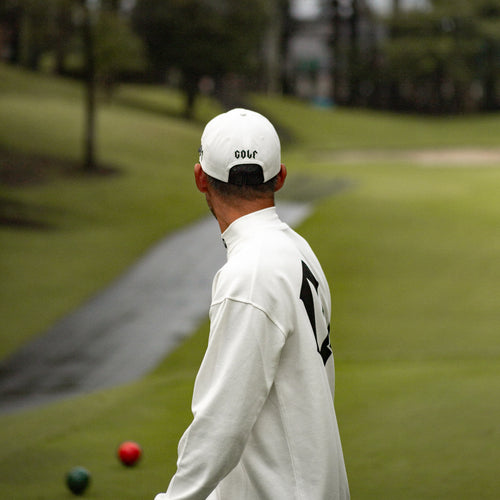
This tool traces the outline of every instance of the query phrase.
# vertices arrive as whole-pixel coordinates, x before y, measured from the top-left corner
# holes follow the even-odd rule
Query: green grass
[[[342,364],[337,379],[338,386],[337,401],[343,401],[338,410],[353,499],[401,499],[410,500],[431,499],[497,499],[500,484],[497,471],[499,455],[494,443],[498,442],[499,432],[497,420],[498,400],[491,397],[500,392],[500,377],[497,361],[441,361],[414,362],[402,361],[378,362],[368,361]]]
[[[3,322],[0,357],[10,353],[25,340],[45,329],[63,314],[75,307],[110,281],[161,237],[206,213],[205,204],[193,185],[192,167],[196,161],[201,126],[190,123],[112,104],[103,104],[98,111],[98,154],[100,162],[120,168],[120,174],[101,178],[76,176],[63,178],[42,185],[19,188],[0,186],[0,197],[21,206],[23,212],[42,219],[54,229],[38,231],[0,226],[0,314]],[[37,75],[28,75],[0,66],[1,75],[8,77],[0,85],[0,148],[78,160],[81,156],[83,109],[78,85]],[[205,106],[205,119],[217,113],[216,108]],[[151,90],[146,88],[142,94],[137,90],[139,98]]]
[[[152,498],[165,487],[166,479],[175,469],[177,443],[189,416],[192,382],[201,361],[201,351],[205,343],[206,325],[180,349],[169,358],[169,363],[163,365],[145,380],[137,383],[50,405],[41,409],[25,412],[21,415],[9,415],[1,417],[3,450],[0,457],[0,497],[13,499],[30,498],[53,500],[71,497],[64,485],[64,474],[75,465],[84,465],[92,473],[92,483],[86,497],[100,499]],[[143,457],[135,469],[126,468],[119,463],[116,453],[119,443],[129,439],[138,441],[143,449]]]
[[[353,498],[417,499],[428,498],[443,499],[496,498],[500,489],[500,480],[495,470],[500,454],[493,444],[500,436],[497,414],[500,408],[499,328],[500,236],[498,232],[500,169],[477,166],[463,169],[436,166],[430,169],[409,165],[351,165],[313,164],[309,168],[326,179],[331,176],[350,177],[355,188],[321,202],[315,215],[302,225],[301,230],[316,250],[333,286],[333,340],[337,363],[337,407]]]
[[[278,123],[286,131],[290,131],[296,140],[296,144],[304,154],[316,156],[326,151],[369,149],[387,149],[442,148],[469,146],[484,147],[499,147],[500,121],[498,114],[476,115],[464,117],[446,117],[432,118],[415,115],[397,115],[367,110],[335,109],[314,108],[304,109],[304,103],[290,98],[274,98],[255,96],[253,102],[256,107],[266,113],[272,121]]]
[[[436,164],[431,168],[401,162],[335,163],[314,152],[362,148],[499,147],[500,115],[438,119],[398,116],[364,111],[318,110],[290,100],[255,97],[258,107],[277,120],[297,141],[286,146],[282,159],[288,165],[291,196],[298,196],[304,175],[316,180],[308,188],[324,196],[324,188],[342,179],[348,188],[317,201],[315,213],[299,228],[321,259],[333,290],[333,342],[336,355],[337,379],[336,404],[353,500],[497,499],[500,489],[500,479],[497,474],[500,406],[499,332],[500,235],[498,231],[500,168],[479,165],[457,168]],[[122,167],[123,175],[101,179],[63,178],[45,185],[4,189],[1,195],[46,208],[46,217],[57,226],[51,231],[0,229],[2,328],[0,347],[4,353],[41,328],[121,271],[156,238],[206,212],[204,202],[191,186],[191,168],[202,127],[169,116],[176,98],[171,93],[163,105],[156,89],[126,88],[125,98],[102,110],[100,151],[107,162]],[[0,498],[69,499],[63,483],[64,472],[76,464],[90,468],[94,481],[85,497],[105,500],[151,498],[166,487],[175,467],[177,441],[190,420],[189,408],[193,382],[205,346],[208,327],[206,323],[150,375],[133,384],[61,402],[30,411],[0,417]],[[53,100],[63,83],[50,80],[32,90],[29,78],[16,73],[22,92],[11,109],[0,91],[0,145],[16,144],[25,150],[76,157],[79,137],[57,141],[60,129],[70,129],[70,117],[79,115],[78,91],[70,85],[60,100]],[[135,469],[122,468],[115,456],[118,443],[133,438],[142,444],[145,457]],[[58,101],[52,123],[44,129],[40,124],[44,109]],[[12,135],[8,124],[23,124],[25,139]],[[37,105],[23,103],[37,92]],[[152,101],[157,102],[161,112],[151,112]],[[45,141],[36,136],[42,129]],[[16,115],[24,108],[22,120]]]

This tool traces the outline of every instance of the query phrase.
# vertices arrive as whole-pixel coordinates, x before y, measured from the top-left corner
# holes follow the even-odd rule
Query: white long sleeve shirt
[[[196,379],[192,403],[193,421],[179,442],[177,470],[166,492],[155,496],[156,500],[349,500],[349,490],[334,406],[334,361],[329,342],[330,294],[326,279],[319,263],[306,241],[281,221],[273,207],[244,216],[233,222],[222,235],[227,248],[227,262],[214,277],[210,315],[211,325],[207,349]]]

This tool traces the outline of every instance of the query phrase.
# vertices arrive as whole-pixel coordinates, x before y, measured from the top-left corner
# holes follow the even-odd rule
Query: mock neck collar
[[[242,238],[250,236],[260,231],[270,227],[276,227],[283,223],[282,222],[277,214],[276,207],[272,206],[267,208],[250,213],[239,218],[232,222],[222,234],[222,239],[225,246],[229,251],[236,242]]]

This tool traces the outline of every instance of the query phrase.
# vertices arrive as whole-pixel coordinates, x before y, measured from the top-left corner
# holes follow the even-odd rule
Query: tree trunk
[[[85,99],[85,117],[84,140],[84,170],[91,171],[96,169],[95,149],[96,123],[96,85],[95,62],[91,16],[85,0],[81,0],[83,12],[83,20],[82,29],[85,63],[85,88],[86,92]]]
[[[55,31],[56,29],[55,36],[56,40],[55,47],[55,73],[59,75],[66,75],[66,58],[69,41],[73,27],[72,24],[71,11],[65,3],[61,2],[56,5],[57,12],[56,10]]]
[[[185,80],[184,90],[186,98],[185,101],[184,118],[191,120],[194,116],[195,103],[198,92],[198,78],[192,75],[186,77]]]
[[[349,62],[349,79],[350,85],[349,103],[352,105],[357,105],[359,97],[359,65],[360,61],[359,46],[359,39],[360,35],[359,30],[360,19],[359,4],[359,0],[352,0],[351,5],[352,11],[350,19],[350,44],[349,51],[350,55]]]
[[[282,30],[279,45],[279,51],[281,59],[280,66],[281,71],[280,76],[281,80],[279,86],[283,94],[292,94],[293,85],[291,84],[289,76],[287,72],[287,68],[286,64],[289,58],[288,56],[289,52],[289,42],[293,35],[295,29],[294,22],[291,16],[289,1],[287,0],[279,0],[278,2],[281,20],[282,20]]]
[[[266,32],[263,50],[264,67],[263,70],[263,88],[266,93],[271,94],[280,93],[283,70],[283,55],[281,52],[281,47],[283,28],[282,10],[278,0],[273,0],[271,3],[272,13],[271,17],[272,21],[270,22]]]
[[[332,77],[333,87],[333,100],[336,104],[340,99],[341,71],[341,60],[340,49],[341,43],[340,36],[341,20],[339,10],[339,4],[338,0],[331,0],[332,24],[332,31],[331,46],[333,53],[333,64],[332,69],[333,73]]]

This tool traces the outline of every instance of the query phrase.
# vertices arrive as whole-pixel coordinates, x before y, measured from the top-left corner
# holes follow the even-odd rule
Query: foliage
[[[217,80],[229,73],[234,72],[240,75],[248,74],[255,70],[257,63],[257,52],[260,47],[261,37],[268,21],[266,3],[262,0],[247,0],[235,2],[230,0],[138,0],[132,18],[136,30],[146,42],[153,67],[153,72],[162,77],[170,69],[178,69],[182,75],[187,98],[186,115],[192,114],[194,99],[198,93],[198,87],[202,77],[209,76]]]
[[[431,0],[419,3],[419,10],[402,9],[402,2],[394,0],[392,14],[379,19],[369,10],[370,2],[332,0],[321,3],[325,10],[319,24],[318,36],[331,46],[334,68],[311,68],[315,78],[324,77],[322,71],[331,71],[333,78],[331,96],[336,104],[446,114],[496,110],[500,108],[500,0]],[[289,67],[290,38],[296,29],[301,30],[300,22],[290,19],[288,0],[243,0],[238,2],[227,0],[137,0],[132,11],[122,11],[118,0],[83,3],[96,11],[95,42],[99,80],[110,90],[122,75],[147,77],[149,81],[164,81],[167,73],[185,92],[185,116],[191,116],[200,88],[215,90],[217,96],[233,98],[227,107],[241,104],[240,88],[249,82],[254,88],[268,80],[268,89],[293,89],[297,78]],[[85,65],[79,27],[81,0],[0,0],[0,34],[3,57],[14,63],[36,70],[49,67],[59,74],[81,74]],[[134,33],[129,23],[131,13]]]
[[[146,62],[146,58],[144,48],[142,41],[131,29],[127,21],[114,13],[108,11],[104,11],[99,14],[95,27],[94,37],[97,78],[110,90],[122,74],[140,72],[145,68]]]
[[[408,108],[431,112],[461,112],[479,109],[500,109],[500,96],[496,86],[500,76],[500,0],[482,0],[475,2],[443,0],[433,0],[429,9],[397,14],[390,21],[390,37],[382,50],[385,58],[384,69],[386,80],[393,80],[399,91],[393,98],[397,107]]]
[[[20,63],[33,69],[39,69],[41,64],[45,61],[45,66],[62,74],[67,73],[82,74],[84,70],[83,44],[80,29],[84,18],[81,0],[3,0],[0,4],[0,19],[7,19],[11,30],[19,29],[19,33],[14,35],[20,39]],[[121,14],[107,2],[100,10],[89,9],[92,14],[93,40],[96,68],[100,81],[108,83],[115,81],[123,72],[136,72],[144,68],[145,62],[144,48],[141,41],[131,29],[127,18]],[[57,57],[63,57],[60,62]]]

